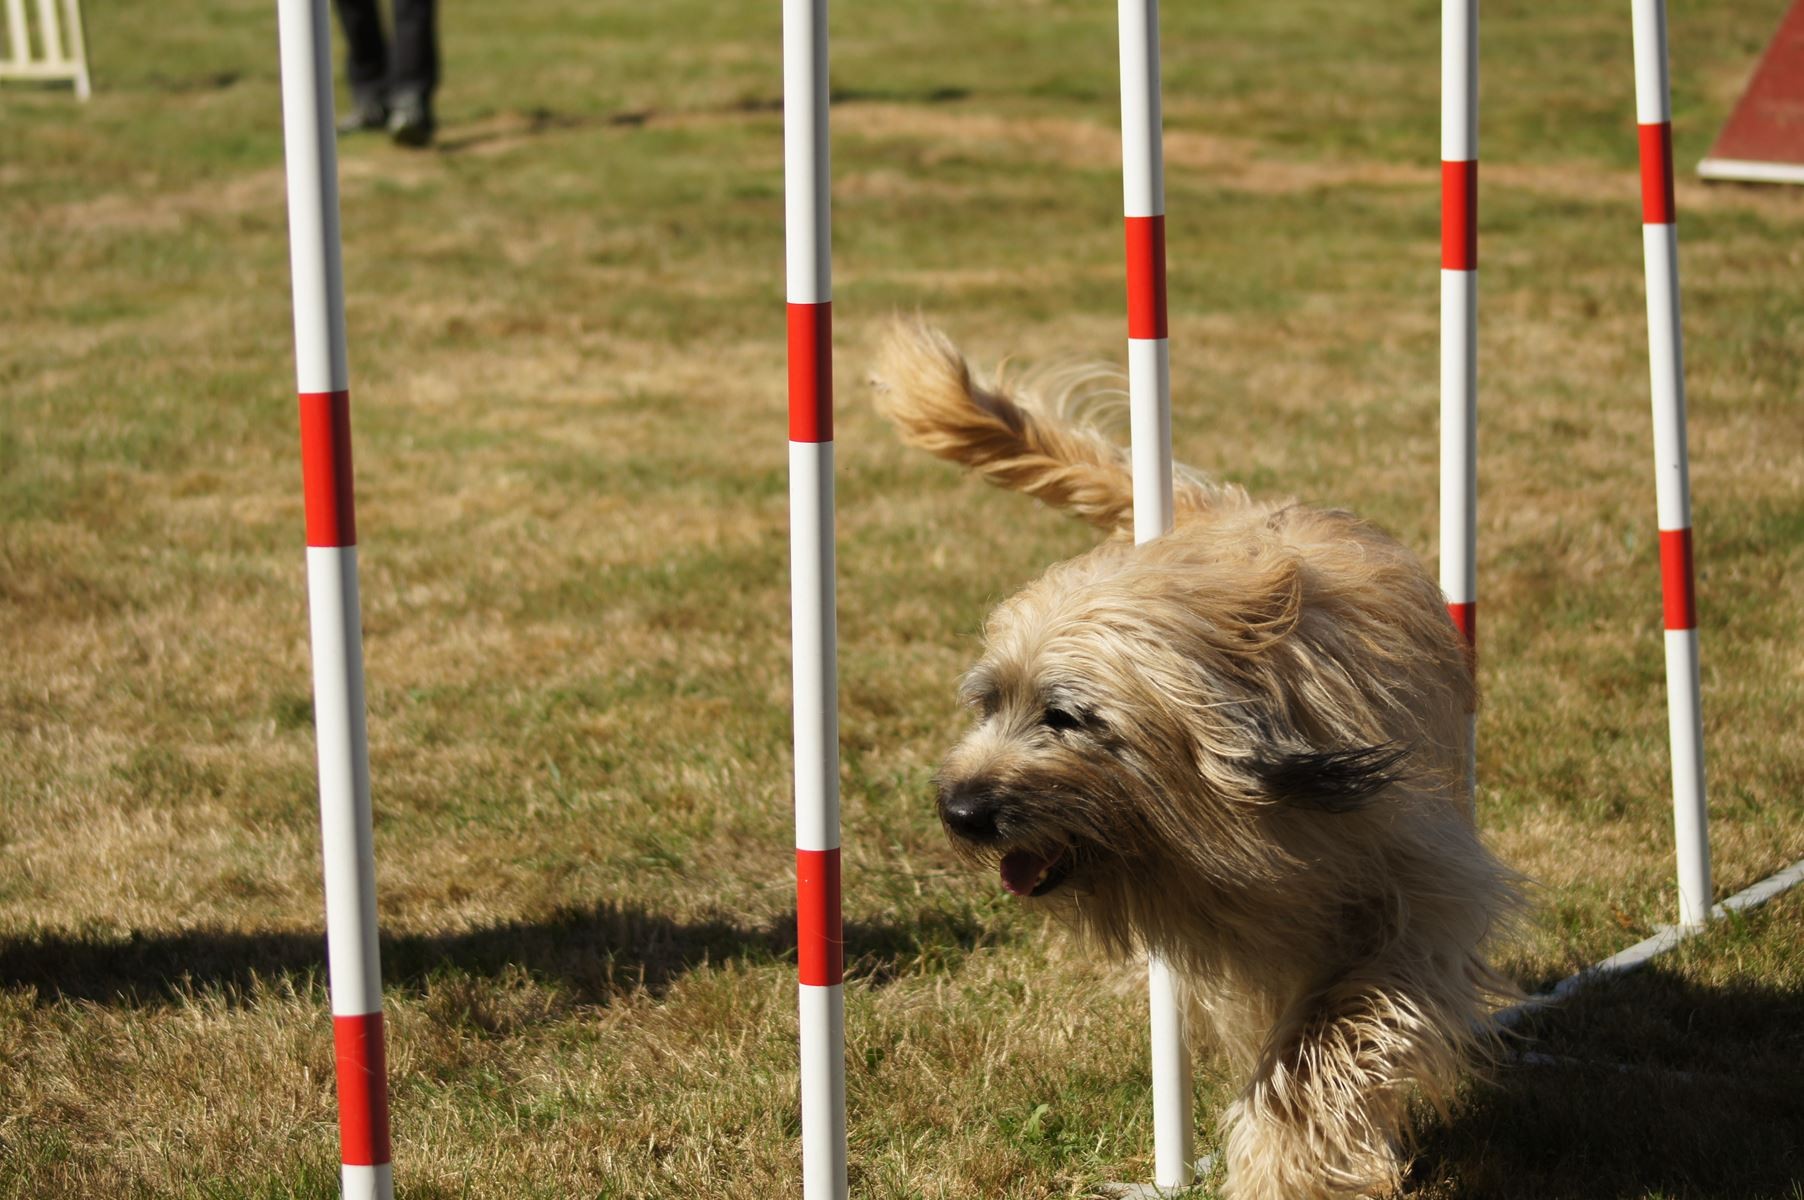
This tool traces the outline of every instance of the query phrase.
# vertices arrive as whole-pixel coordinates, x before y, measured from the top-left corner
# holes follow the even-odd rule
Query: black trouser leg
[[[347,43],[346,75],[354,96],[360,100],[371,98],[385,101],[389,83],[389,66],[388,51],[376,0],[333,0]]]
[[[436,0],[394,0],[394,58],[390,84],[393,91],[429,100],[439,81],[439,61],[436,10]]]

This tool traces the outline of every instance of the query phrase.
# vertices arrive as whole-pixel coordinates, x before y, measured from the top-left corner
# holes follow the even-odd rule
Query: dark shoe
[[[351,106],[348,112],[338,121],[337,131],[341,134],[385,129],[388,125],[390,118],[389,106],[379,94],[353,95]]]
[[[400,95],[392,99],[388,114],[387,127],[392,138],[398,145],[417,148],[430,144],[435,131],[435,124],[429,99],[420,96]]]

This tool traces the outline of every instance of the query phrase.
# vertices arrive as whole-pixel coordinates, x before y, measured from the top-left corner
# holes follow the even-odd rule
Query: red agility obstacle
[[[1804,0],[1795,0],[1783,19],[1729,120],[1697,170],[1704,179],[1736,181],[1804,183]]]

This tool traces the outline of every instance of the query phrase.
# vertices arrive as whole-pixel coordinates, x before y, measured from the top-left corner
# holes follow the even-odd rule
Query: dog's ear
[[[1338,814],[1357,811],[1380,792],[1403,778],[1401,767],[1409,752],[1395,743],[1333,750],[1280,751],[1255,760],[1253,768],[1270,799],[1291,806]]]

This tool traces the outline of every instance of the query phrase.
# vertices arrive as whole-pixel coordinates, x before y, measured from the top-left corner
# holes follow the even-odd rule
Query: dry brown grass
[[[364,596],[399,1182],[410,1197],[748,1195],[795,1186],[778,116],[771,109],[775,14],[680,3],[634,14],[551,1],[451,20],[444,154],[346,143],[344,185]],[[0,1196],[329,1196],[335,1188],[273,39],[266,5],[231,0],[183,23],[116,6],[94,22],[102,92],[80,114],[59,94],[7,91],[0,164],[0,748]],[[1143,1175],[1151,1147],[1136,979],[1074,955],[953,863],[923,798],[927,772],[960,723],[950,693],[984,609],[1090,537],[908,455],[864,408],[859,379],[893,310],[927,308],[979,357],[1118,359],[1121,328],[1109,14],[1070,4],[996,8],[935,3],[864,11],[839,39],[836,127],[842,679],[853,1163],[861,1196],[1068,1196],[1109,1175]],[[1541,882],[1539,916],[1505,958],[1532,985],[1638,938],[1672,911],[1632,145],[1610,79],[1626,30],[1579,11],[1489,14],[1484,284],[1482,813],[1499,851]],[[1173,334],[1180,455],[1258,490],[1356,506],[1433,553],[1435,360],[1432,88],[1433,34],[1359,6],[1240,4],[1167,14]],[[1719,890],[1760,878],[1804,847],[1800,569],[1804,567],[1804,328],[1797,196],[1682,189],[1708,752]],[[1613,1195],[1784,1195],[1780,1151],[1655,1155],[1628,1127],[1593,1177]],[[1744,0],[1675,16],[1682,157],[1708,140],[1762,6]],[[1741,1013],[1791,1013],[1800,922],[1785,914],[1700,949],[1688,1003],[1751,988]],[[1434,1195],[1535,1195],[1470,1168],[1496,1127],[1476,1120],[1433,1145],[1467,1190],[1430,1173]],[[1346,61],[1344,20],[1390,47],[1396,62]],[[1333,97],[1270,69],[1293,54],[1338,81]],[[683,71],[645,50],[677,27],[698,34]],[[1796,1050],[1764,1041],[1747,1054],[1797,1064]]]

